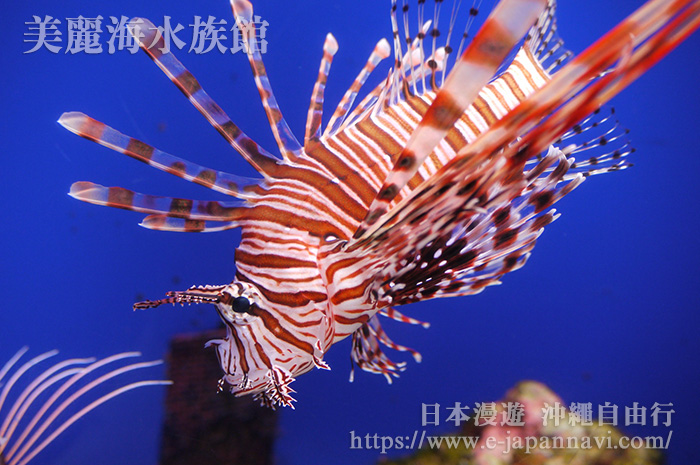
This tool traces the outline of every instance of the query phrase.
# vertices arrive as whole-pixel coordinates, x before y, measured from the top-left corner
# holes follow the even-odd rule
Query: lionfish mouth
[[[155,300],[149,300],[138,302],[133,305],[133,310],[140,310],[154,308],[164,304],[198,304],[203,303],[218,304],[228,296],[221,293],[225,286],[208,286],[194,286],[185,291],[171,291],[166,293],[167,298]]]

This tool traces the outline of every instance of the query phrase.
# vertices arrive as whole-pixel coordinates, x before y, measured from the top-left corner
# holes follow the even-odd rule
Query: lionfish
[[[78,411],[67,418],[67,409],[76,408],[90,392],[112,379],[131,371],[145,369],[161,364],[161,360],[124,364],[123,361],[142,355],[137,352],[119,353],[100,360],[93,358],[69,359],[58,362],[40,373],[17,395],[10,394],[23,376],[43,362],[57,355],[58,351],[54,350],[36,356],[11,371],[29,349],[23,346],[0,370],[0,465],[24,465],[28,463],[74,423],[95,408],[115,397],[140,387],[172,384],[165,380],[142,380],[123,385],[82,406]],[[5,402],[13,398],[14,402],[5,407]],[[113,368],[116,363],[122,365]]]
[[[479,3],[459,17],[459,0],[453,4],[447,35],[442,35],[437,25],[443,1],[435,0],[433,17],[427,19],[425,0],[417,1],[418,25],[409,24],[409,2],[391,1],[393,44],[381,39],[322,131],[322,111],[326,81],[338,45],[331,33],[326,36],[318,77],[313,88],[303,144],[293,135],[276,101],[258,46],[252,4],[245,0],[231,0],[233,14],[247,46],[246,53],[280,156],[271,154],[248,137],[209,96],[190,72],[166,49],[153,24],[142,19],[131,20],[130,31],[148,55],[242,157],[258,171],[263,179],[248,179],[197,165],[159,150],[78,112],[64,113],[58,121],[70,131],[171,174],[240,200],[233,202],[203,201],[147,195],[122,188],[77,181],[69,193],[81,201],[147,213],[141,225],[154,230],[197,232],[241,229],[242,239],[235,253],[236,277],[229,285],[201,286],[168,293],[165,299],[136,303],[134,309],[147,309],[167,303],[213,303],[228,331],[225,338],[212,341],[224,373],[218,388],[228,385],[236,395],[254,394],[265,404],[291,406],[293,378],[314,368],[328,368],[323,356],[334,343],[352,335],[351,360],[362,369],[392,378],[405,367],[390,360],[380,346],[409,352],[420,362],[418,352],[393,342],[383,330],[378,316],[428,326],[395,310],[397,306],[433,298],[476,294],[525,264],[543,228],[559,216],[551,206],[591,175],[625,169],[631,148],[610,113],[599,108],[692,33],[700,23],[700,0],[651,0],[576,58],[564,49],[556,29],[554,0],[501,0],[469,43],[461,38],[456,53],[451,45],[457,17],[466,18],[467,28],[477,14]],[[355,105],[360,88],[379,62],[393,54],[393,64],[386,78]]]

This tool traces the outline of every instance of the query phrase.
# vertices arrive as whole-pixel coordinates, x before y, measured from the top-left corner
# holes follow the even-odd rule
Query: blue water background
[[[325,358],[334,370],[309,373],[295,381],[297,410],[283,410],[276,452],[278,464],[332,463],[371,464],[379,452],[350,449],[349,434],[408,435],[421,428],[421,403],[440,403],[443,407],[498,399],[519,380],[534,379],[546,383],[567,402],[613,403],[621,406],[674,402],[673,426],[631,429],[634,434],[665,435],[673,429],[669,464],[685,464],[696,456],[700,416],[698,358],[700,354],[700,249],[698,240],[700,73],[700,37],[698,33],[614,100],[618,116],[629,129],[637,151],[632,170],[590,179],[556,206],[564,215],[544,232],[527,266],[478,296],[418,303],[404,310],[433,324],[430,330],[387,323],[392,339],[422,351],[423,364],[408,363],[408,370],[390,387],[381,377],[357,372],[354,384],[348,384],[349,341],[336,345]],[[211,307],[163,308],[133,313],[131,303],[195,284],[225,284],[232,279],[237,232],[193,235],[149,231],[137,225],[142,215],[84,204],[66,196],[71,182],[85,180],[154,194],[220,200],[222,196],[162,173],[68,133],[55,122],[63,111],[82,111],[156,147],[207,166],[251,176],[255,174],[194,109],[143,53],[83,54],[22,53],[31,47],[22,41],[32,15],[58,17],[65,37],[65,17],[145,16],[160,24],[164,16],[188,26],[197,15],[231,20],[227,1],[177,2],[41,2],[6,4],[0,18],[1,124],[3,168],[2,289],[0,320],[0,360],[7,360],[21,345],[30,344],[33,355],[57,347],[63,357],[102,355],[137,349],[151,359],[164,357],[171,335],[215,327],[218,319]],[[340,45],[328,82],[326,113],[330,113],[380,37],[391,37],[387,2],[258,2],[255,12],[268,22],[266,65],[280,105],[294,132],[301,138],[325,34],[332,30]],[[36,463],[156,464],[164,389],[152,388],[130,393],[94,411],[36,459]],[[177,54],[236,123],[268,150],[276,149],[244,55],[181,53]],[[570,49],[578,52],[636,8],[641,1],[561,2],[559,28]],[[450,431],[445,423],[428,432]],[[202,379],[214,389],[217,380]],[[385,76],[386,66],[371,82]],[[151,376],[165,376],[157,368]]]

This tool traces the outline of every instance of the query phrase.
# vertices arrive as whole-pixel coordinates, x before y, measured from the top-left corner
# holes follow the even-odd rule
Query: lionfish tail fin
[[[159,150],[141,141],[123,134],[107,125],[80,112],[67,112],[62,114],[58,121],[66,129],[75,134],[142,162],[160,170],[227,195],[243,199],[253,198],[258,187],[258,180],[240,177],[225,172],[212,170]]]
[[[252,140],[236,125],[232,121],[219,105],[207,94],[197,80],[182,64],[169,49],[162,34],[151,22],[143,18],[132,18],[129,23],[128,29],[141,48],[182,92],[215,129],[228,141],[231,146],[259,172],[264,176],[268,176],[266,169],[275,164],[278,159],[265,150]]]

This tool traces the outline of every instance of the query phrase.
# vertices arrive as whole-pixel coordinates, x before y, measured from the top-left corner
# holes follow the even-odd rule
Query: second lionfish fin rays
[[[155,168],[219,192],[242,199],[251,199],[259,195],[259,180],[236,176],[225,172],[212,170],[159,150],[141,141],[123,134],[99,121],[79,112],[66,112],[59,118],[58,123],[75,134],[147,164]]]
[[[0,462],[9,465],[25,465],[41,452],[70,426],[94,409],[113,398],[132,390],[147,386],[168,385],[173,382],[164,380],[143,380],[125,384],[88,403],[84,399],[106,382],[116,377],[120,377],[130,372],[160,365],[162,361],[124,363],[123,361],[142,355],[136,352],[121,353],[99,360],[93,358],[64,360],[55,364],[36,376],[14,399],[7,410],[4,405],[13,389],[28,372],[46,360],[56,355],[59,351],[51,351],[34,357],[12,371],[14,367],[27,350],[25,346],[0,371],[0,418],[5,418],[0,427]],[[76,407],[85,404],[75,413],[65,419],[67,409]]]
[[[533,24],[545,6],[545,1],[504,0],[498,4],[470,45],[456,64],[422,120],[397,158],[393,169],[380,189],[368,212],[367,216],[356,232],[355,237],[359,237],[386,212],[390,203],[416,172],[424,161],[477,96],[479,92],[488,82],[511,50]]]
[[[196,79],[168,49],[162,36],[158,35],[158,29],[148,20],[141,18],[133,18],[129,24],[129,31],[139,43],[140,47],[158,66],[181,91],[219,133],[228,141],[230,145],[250,163],[258,172],[267,177],[266,167],[276,163],[278,159],[265,150],[252,140],[237,126],[233,122],[221,108],[204,90]]]

